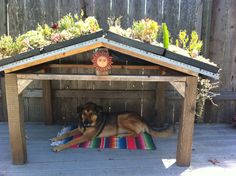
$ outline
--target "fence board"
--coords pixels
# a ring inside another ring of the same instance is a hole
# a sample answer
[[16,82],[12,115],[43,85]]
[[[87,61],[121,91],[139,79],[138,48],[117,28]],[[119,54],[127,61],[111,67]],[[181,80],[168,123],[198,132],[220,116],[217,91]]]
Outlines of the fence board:
[[80,14],[81,8],[81,3],[77,0],[59,0],[59,9],[60,7],[59,13],[60,11],[59,16],[61,17],[66,15],[67,14],[71,13],[72,15],[78,13],[76,14]]
[[0,35],[6,34],[6,22],[7,24],[6,19],[6,5],[4,0],[0,1],[0,14],[1,12],[0,19],[1,24],[0,27]]
[[[212,30],[211,35],[209,57],[222,68],[221,77],[221,81],[220,90],[225,91],[236,92],[236,51],[235,53],[236,47],[236,36],[235,32],[236,22],[234,17],[236,14],[236,1],[220,0],[214,0],[213,3],[212,26],[211,28]],[[219,107],[217,108],[210,105],[207,106],[207,109],[211,109],[210,112],[206,112],[206,119],[212,122],[220,122],[225,121],[230,122],[234,114],[236,114],[236,101],[217,101]]]
[[156,1],[158,0],[147,0],[146,11],[146,17],[149,18],[150,18],[156,21],[160,24],[162,23],[163,17],[163,13],[162,15],[163,10],[162,8],[163,2],[162,0]]
[[128,6],[128,0],[122,0],[124,1],[116,0],[112,0],[112,7],[111,16],[117,17],[122,16],[121,22],[121,26],[126,29],[126,28],[130,27],[129,24]]
[[98,0],[100,1],[95,1],[95,16],[96,16],[98,21],[100,25],[103,29],[108,29],[108,25],[106,20],[111,14],[110,5],[110,1],[112,0]]
[[94,16],[95,14],[95,0],[82,0],[80,1],[81,3],[81,7],[84,11],[85,12],[85,16]]
[[179,29],[179,2],[181,1],[177,0],[172,0],[170,4],[170,1],[164,0],[163,3],[163,20],[167,25],[171,35],[171,38],[175,39],[178,33]]
[[129,0],[129,25],[131,26],[133,22],[134,21],[141,20],[139,19],[145,18],[145,7],[144,9],[145,5],[144,2],[146,1],[142,0]]
[[181,30],[186,29],[189,35],[191,31],[194,30],[195,30],[196,14],[196,1],[190,0],[181,0],[179,15],[179,24],[178,29]]

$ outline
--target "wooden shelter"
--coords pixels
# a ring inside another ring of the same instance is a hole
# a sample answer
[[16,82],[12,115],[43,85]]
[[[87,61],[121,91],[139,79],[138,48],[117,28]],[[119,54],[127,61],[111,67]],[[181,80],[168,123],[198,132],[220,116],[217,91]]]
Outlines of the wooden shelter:
[[[189,166],[191,159],[193,129],[194,125],[195,105],[197,90],[197,77],[201,75],[212,78],[218,79],[218,67],[176,54],[157,46],[126,38],[110,32],[104,31],[100,31],[84,36],[83,36],[59,43],[47,46],[42,49],[35,49],[0,61],[0,70],[3,74],[5,78],[5,83],[8,117],[9,129],[13,160],[13,164],[24,164],[27,159],[26,144],[22,109],[21,96],[22,91],[29,85],[32,80],[43,80],[43,100],[45,115],[45,124],[52,124],[53,120],[52,115],[51,91],[50,80],[75,80],[80,81],[84,80],[93,81],[111,81],[160,82],[160,86],[162,82],[169,82],[179,93],[183,98],[183,105],[182,114],[180,121],[178,141],[176,157],[178,166]],[[128,55],[138,61],[143,61],[151,64],[137,65],[118,65],[114,64],[111,68],[142,69],[156,69],[161,71],[156,75],[129,75],[125,74],[119,75],[112,74],[105,76],[98,76],[94,74],[87,75],[77,74],[57,74],[50,72],[50,67],[65,67],[70,68],[74,67],[81,68],[93,68],[92,64],[52,64],[52,61],[85,52],[91,51],[102,47],[114,51]],[[162,111],[165,107],[161,95],[156,105],[162,110],[157,113],[157,116],[161,116]],[[163,94],[163,89],[158,89],[157,94]]]

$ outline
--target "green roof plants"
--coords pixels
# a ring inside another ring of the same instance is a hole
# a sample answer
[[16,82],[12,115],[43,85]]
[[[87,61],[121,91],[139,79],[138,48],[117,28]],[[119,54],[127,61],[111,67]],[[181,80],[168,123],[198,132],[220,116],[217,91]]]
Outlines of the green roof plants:
[[163,44],[164,48],[168,49],[169,47],[169,33],[168,28],[166,24],[167,23],[162,23],[163,37]]
[[74,15],[69,14],[63,17],[56,23],[51,26],[47,25],[48,24],[42,25],[38,25],[36,29],[29,31],[24,34],[18,36],[18,37],[14,38],[4,35],[0,37],[0,58],[6,58],[13,55],[25,52],[32,49],[37,48],[41,48],[48,45],[66,40],[83,35],[95,32],[101,30],[97,21],[95,17],[91,16],[84,19],[82,11],[79,17],[78,13]]
[[155,42],[158,36],[158,34],[160,27],[157,22],[151,19],[147,18],[139,21],[135,21],[132,26],[132,30],[133,38],[138,39],[145,42],[151,43]]

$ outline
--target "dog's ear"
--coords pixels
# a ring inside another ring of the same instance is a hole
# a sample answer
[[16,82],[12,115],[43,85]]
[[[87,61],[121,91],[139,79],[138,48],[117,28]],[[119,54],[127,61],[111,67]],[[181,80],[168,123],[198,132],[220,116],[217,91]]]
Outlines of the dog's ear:
[[103,111],[103,107],[102,106],[98,106],[97,104],[96,109],[96,111],[98,114],[102,112]]

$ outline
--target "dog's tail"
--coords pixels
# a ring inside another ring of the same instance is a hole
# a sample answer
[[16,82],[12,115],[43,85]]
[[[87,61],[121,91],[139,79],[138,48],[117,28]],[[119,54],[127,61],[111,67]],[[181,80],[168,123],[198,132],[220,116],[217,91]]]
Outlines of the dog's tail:
[[173,135],[174,133],[173,129],[170,127],[169,127],[166,129],[159,131],[157,131],[153,129],[150,127],[149,126],[147,132],[154,137],[164,137],[162,138],[167,137],[169,137]]

